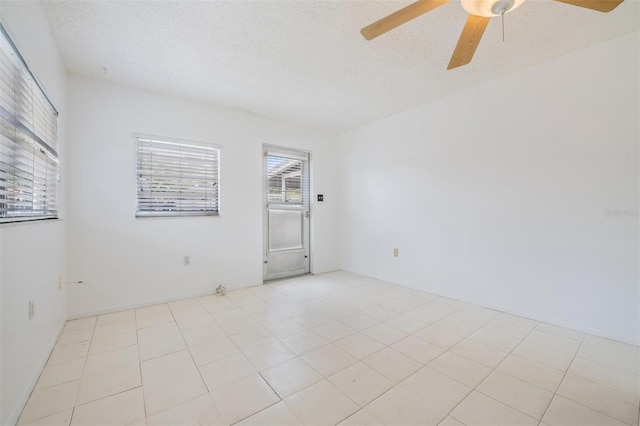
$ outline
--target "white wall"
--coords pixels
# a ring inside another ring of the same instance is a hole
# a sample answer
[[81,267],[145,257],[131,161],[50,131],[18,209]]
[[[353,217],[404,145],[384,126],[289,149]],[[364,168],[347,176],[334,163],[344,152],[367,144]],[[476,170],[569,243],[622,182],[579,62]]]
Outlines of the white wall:
[[[33,223],[7,224],[0,226],[0,248],[1,352],[1,393],[0,424],[14,424],[33,387],[66,318],[66,291],[57,289],[57,276],[65,276],[65,221],[59,220]],[[0,9],[1,19],[17,46],[59,111],[59,147],[62,175],[65,163],[66,81],[65,70],[38,2],[15,2],[2,0]],[[65,190],[61,184],[59,196],[60,217],[64,218]],[[28,321],[28,302],[31,298],[35,303],[35,316],[32,321]]]
[[[69,288],[69,314],[74,316],[138,305],[210,291],[221,283],[230,288],[262,284],[262,144],[270,144],[297,148],[312,151],[312,191],[325,193],[326,202],[312,204],[312,272],[319,273],[337,269],[339,264],[338,218],[337,137],[309,129],[286,125],[235,110],[229,110],[128,88],[78,76],[69,76],[69,109],[73,120],[69,123],[68,216],[68,241],[69,275],[75,280],[84,280],[85,285]],[[135,169],[134,132],[211,142],[223,145],[221,156],[221,217],[135,218]],[[191,255],[191,266],[183,266],[183,255]]]
[[[423,106],[375,122],[342,135],[340,151],[342,182],[341,213],[341,265],[343,269],[636,344],[639,336],[639,251],[638,247],[639,167],[639,45],[638,32],[502,78]],[[606,209],[629,209],[633,217],[605,217]],[[399,248],[399,258],[392,257],[392,248]]]

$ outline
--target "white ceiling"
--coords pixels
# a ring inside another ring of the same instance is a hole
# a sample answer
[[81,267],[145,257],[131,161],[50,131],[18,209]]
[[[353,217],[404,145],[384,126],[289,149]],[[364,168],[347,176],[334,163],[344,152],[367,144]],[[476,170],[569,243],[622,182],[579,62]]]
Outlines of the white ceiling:
[[68,70],[79,74],[97,77],[135,87],[201,100],[248,111],[281,120],[338,132],[427,102],[477,84],[631,32],[639,28],[639,0],[627,0],[612,12],[605,14],[549,0],[528,0],[521,7],[506,15],[506,42],[502,42],[500,19],[495,17],[490,23],[471,64],[451,71],[445,70],[467,16],[459,1],[454,0],[372,41],[366,41],[359,33],[360,28],[410,3],[406,1],[312,1],[306,0],[236,1],[45,1],[41,3]]

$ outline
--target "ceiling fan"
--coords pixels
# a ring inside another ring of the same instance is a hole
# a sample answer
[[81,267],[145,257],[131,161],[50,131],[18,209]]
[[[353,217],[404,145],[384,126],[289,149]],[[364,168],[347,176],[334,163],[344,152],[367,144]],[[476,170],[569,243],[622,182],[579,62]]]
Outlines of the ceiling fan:
[[[464,9],[469,14],[447,69],[451,69],[470,63],[490,19],[496,16],[500,16],[520,6],[525,0],[460,0]],[[365,39],[370,40],[379,36],[415,18],[449,2],[451,0],[419,0],[363,28],[361,32]],[[616,8],[624,0],[555,0],[557,1],[601,12],[608,12]]]

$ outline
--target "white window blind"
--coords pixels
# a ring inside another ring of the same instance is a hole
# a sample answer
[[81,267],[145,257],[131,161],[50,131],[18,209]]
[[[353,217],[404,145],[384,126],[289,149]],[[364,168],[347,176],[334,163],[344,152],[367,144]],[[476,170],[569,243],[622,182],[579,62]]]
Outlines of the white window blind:
[[308,162],[307,158],[302,158],[285,154],[267,152],[267,172],[268,176],[267,199],[269,203],[309,204],[309,184],[307,180],[308,173],[307,172]]
[[219,215],[219,169],[220,149],[218,145],[159,137],[137,135],[137,203],[136,216],[174,216]]
[[39,219],[57,218],[57,186],[58,164],[57,141],[57,112],[47,97],[6,32],[0,25],[0,223]]

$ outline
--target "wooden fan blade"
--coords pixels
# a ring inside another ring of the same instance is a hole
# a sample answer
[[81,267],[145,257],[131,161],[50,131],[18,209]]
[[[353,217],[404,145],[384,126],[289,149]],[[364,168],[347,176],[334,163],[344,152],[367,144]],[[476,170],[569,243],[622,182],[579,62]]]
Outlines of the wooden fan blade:
[[370,40],[383,34],[415,18],[451,1],[449,0],[419,0],[363,28],[361,32],[365,39]]
[[468,15],[467,20],[455,49],[447,69],[451,69],[468,64],[471,60],[475,52],[485,30],[491,18],[472,15]]
[[597,11],[606,13],[611,11],[623,2],[623,0],[555,0],[560,2],[585,8]]

